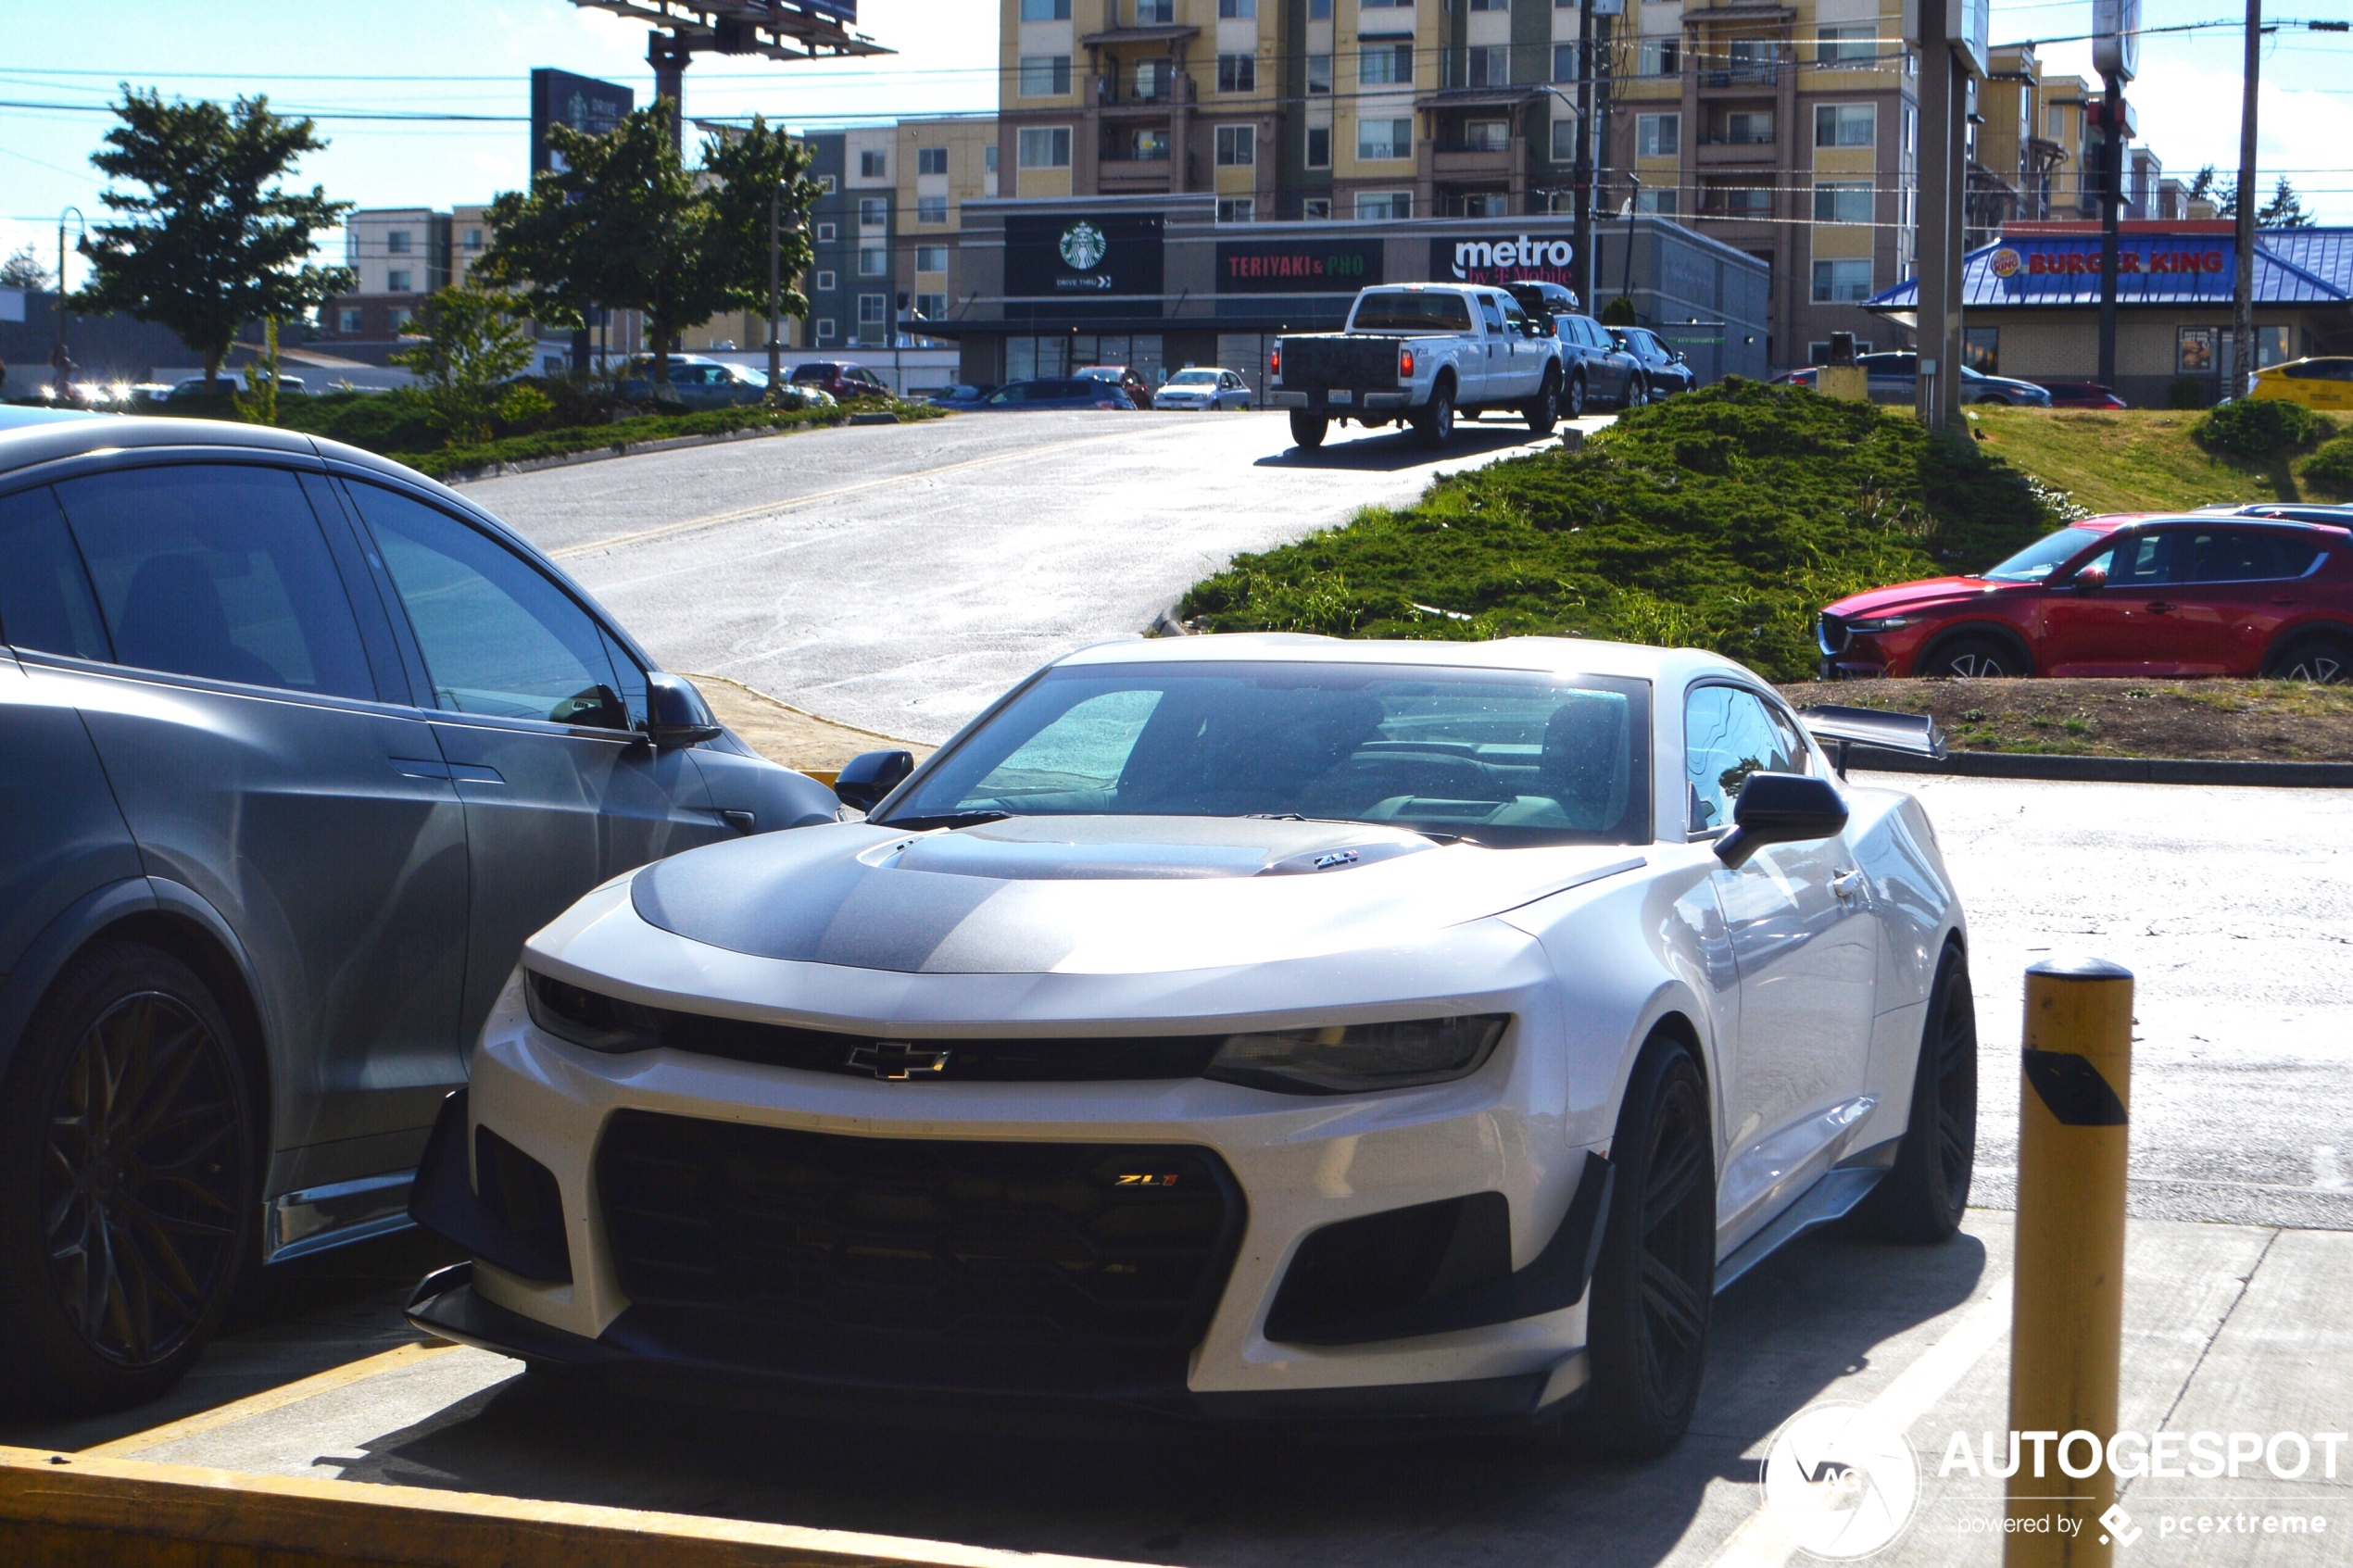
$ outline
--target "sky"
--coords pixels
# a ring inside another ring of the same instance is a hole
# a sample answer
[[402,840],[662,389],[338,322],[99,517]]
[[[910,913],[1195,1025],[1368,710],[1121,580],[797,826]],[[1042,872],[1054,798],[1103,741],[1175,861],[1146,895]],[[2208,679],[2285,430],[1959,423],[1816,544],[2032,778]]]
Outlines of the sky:
[[[482,201],[527,182],[529,69],[545,65],[621,82],[651,98],[644,24],[557,0],[415,0],[397,7],[299,5],[275,0],[117,0],[103,7],[0,0],[0,100],[6,104],[104,106],[124,82],[193,98],[266,93],[280,110],[501,115],[513,119],[452,123],[321,120],[330,145],[299,167],[299,182],[365,207],[449,206]],[[991,111],[996,100],[997,0],[862,0],[860,30],[898,53],[870,59],[787,63],[700,55],[686,75],[688,116],[764,114],[799,128],[887,120],[901,115]],[[2322,221],[2353,224],[2353,34],[2309,32],[2296,23],[2353,14],[2346,0],[2272,0],[2282,28],[2266,41],[2259,122],[2261,190],[2285,173]],[[2237,159],[2241,42],[2235,26],[2145,37],[2139,82],[2129,89],[2145,141],[2171,172],[2187,176],[2208,161],[2232,171]],[[30,243],[54,267],[58,211],[69,203],[98,222],[102,179],[87,161],[110,121],[104,113],[0,106],[0,254]],[[2090,30],[2091,0],[1993,0],[1995,43],[2080,35]],[[2233,8],[2219,0],[2144,0],[2145,28],[2229,19]],[[2090,75],[2089,44],[2078,42],[2045,45],[2045,71]],[[69,255],[69,282],[81,283],[82,262]]]

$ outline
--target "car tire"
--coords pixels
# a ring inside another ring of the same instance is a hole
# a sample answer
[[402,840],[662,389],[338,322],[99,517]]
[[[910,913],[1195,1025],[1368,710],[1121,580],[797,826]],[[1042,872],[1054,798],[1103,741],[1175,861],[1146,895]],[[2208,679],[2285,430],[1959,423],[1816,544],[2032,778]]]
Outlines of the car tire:
[[207,985],[181,960],[144,944],[112,940],[89,949],[52,986],[29,1022],[7,1074],[0,1112],[0,1341],[11,1348],[0,1370],[0,1386],[17,1404],[75,1413],[118,1409],[157,1397],[186,1373],[219,1325],[258,1250],[259,1173],[258,1101],[233,1027]]
[[2262,674],[2269,678],[2324,684],[2353,684],[2353,639],[2324,633],[2305,635],[2288,640],[2266,660]]
[[1957,946],[1948,946],[1938,966],[1930,996],[1911,1097],[1908,1124],[1888,1173],[1852,1215],[1848,1228],[1859,1238],[1910,1245],[1944,1242],[1957,1232],[1967,1205],[1973,1170],[1978,1099],[1978,1047],[1973,997],[1965,957]]
[[1994,636],[1966,635],[1937,645],[1914,671],[1918,675],[1968,678],[2007,678],[2032,675],[2032,669],[2022,661],[2017,649]]
[[1421,445],[1429,449],[1441,449],[1449,444],[1453,433],[1455,412],[1453,391],[1452,385],[1442,383],[1434,388],[1428,402],[1412,416],[1413,429]]
[[1290,426],[1294,444],[1300,448],[1312,450],[1322,446],[1328,430],[1328,420],[1327,417],[1295,409],[1290,412]]
[[1523,408],[1524,417],[1530,433],[1539,437],[1550,434],[1557,424],[1559,412],[1559,384],[1556,375],[1548,371],[1539,391]]
[[1640,375],[1629,378],[1625,396],[1622,400],[1622,408],[1629,410],[1646,406],[1651,401],[1647,383]]
[[1562,416],[1571,420],[1583,417],[1587,399],[1587,383],[1583,374],[1579,372],[1571,375],[1567,383],[1567,389],[1560,404]]
[[1615,1181],[1589,1301],[1588,1350],[1592,1372],[1589,1396],[1574,1430],[1590,1450],[1627,1458],[1653,1457],[1671,1448],[1689,1426],[1702,1380],[1713,1300],[1717,1189],[1707,1093],[1693,1059],[1680,1043],[1659,1036],[1646,1046],[1631,1074],[1611,1147]]

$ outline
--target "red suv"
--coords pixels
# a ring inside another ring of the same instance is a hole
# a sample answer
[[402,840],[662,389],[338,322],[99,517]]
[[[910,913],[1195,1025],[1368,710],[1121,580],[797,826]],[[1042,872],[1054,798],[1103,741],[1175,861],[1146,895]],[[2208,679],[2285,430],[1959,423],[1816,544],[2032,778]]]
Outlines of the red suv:
[[859,397],[889,397],[889,387],[864,365],[843,361],[813,360],[796,365],[788,374],[789,383],[799,386],[813,386],[842,401]]
[[2353,680],[2353,532],[2341,526],[2253,515],[2123,515],[2087,519],[2047,536],[1981,575],[1939,578],[1871,590],[1827,606],[1818,621],[1824,679],[1894,676],[2266,676],[2332,683]]

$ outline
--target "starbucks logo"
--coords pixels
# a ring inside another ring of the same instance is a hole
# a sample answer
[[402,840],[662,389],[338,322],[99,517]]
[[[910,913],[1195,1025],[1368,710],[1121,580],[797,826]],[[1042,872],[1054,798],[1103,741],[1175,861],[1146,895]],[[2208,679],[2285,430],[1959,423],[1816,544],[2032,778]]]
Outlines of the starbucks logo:
[[1101,232],[1089,221],[1079,220],[1065,230],[1059,242],[1060,256],[1071,269],[1082,271],[1090,270],[1102,260],[1107,251],[1107,243]]

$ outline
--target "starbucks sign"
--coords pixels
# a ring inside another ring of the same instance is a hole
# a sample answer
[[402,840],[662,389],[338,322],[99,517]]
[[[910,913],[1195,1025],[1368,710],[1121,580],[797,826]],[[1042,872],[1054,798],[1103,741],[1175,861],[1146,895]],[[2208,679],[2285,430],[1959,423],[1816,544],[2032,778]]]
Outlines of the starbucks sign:
[[1101,231],[1086,220],[1080,219],[1064,230],[1060,239],[1059,253],[1066,265],[1078,271],[1090,271],[1105,257],[1108,247]]
[[[1015,298],[1160,295],[1163,282],[1163,217],[1159,213],[1109,212],[1076,214],[1009,216],[1006,222],[1006,295]],[[1103,307],[1133,313],[1138,305],[1107,305]],[[1158,314],[1157,299],[1144,310]]]

